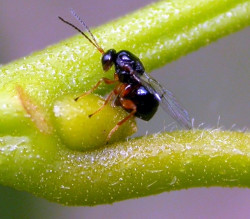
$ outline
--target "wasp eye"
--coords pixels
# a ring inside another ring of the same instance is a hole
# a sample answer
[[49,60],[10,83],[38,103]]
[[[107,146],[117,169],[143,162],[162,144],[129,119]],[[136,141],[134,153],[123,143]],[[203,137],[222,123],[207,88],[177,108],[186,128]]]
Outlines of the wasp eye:
[[102,63],[103,69],[104,71],[108,71],[112,66],[115,60],[116,55],[116,51],[113,49],[111,49],[109,50],[103,54],[102,59]]

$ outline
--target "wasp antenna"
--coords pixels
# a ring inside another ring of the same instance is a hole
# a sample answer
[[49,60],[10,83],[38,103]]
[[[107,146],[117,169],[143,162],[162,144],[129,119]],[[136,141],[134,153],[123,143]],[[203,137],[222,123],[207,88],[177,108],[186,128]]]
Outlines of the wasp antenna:
[[102,54],[104,53],[103,49],[102,49],[91,40],[86,34],[77,27],[68,21],[64,20],[62,17],[58,16],[59,19],[63,22],[67,24],[72,27],[84,36],[92,45],[98,49],[98,52],[99,50]]
[[89,28],[86,24],[75,11],[71,8],[70,10],[72,15],[82,24],[89,33],[91,36],[95,44],[95,45],[99,51],[103,54],[104,53],[104,49],[103,51],[102,47],[98,46],[100,45],[98,44],[96,39],[92,33]]

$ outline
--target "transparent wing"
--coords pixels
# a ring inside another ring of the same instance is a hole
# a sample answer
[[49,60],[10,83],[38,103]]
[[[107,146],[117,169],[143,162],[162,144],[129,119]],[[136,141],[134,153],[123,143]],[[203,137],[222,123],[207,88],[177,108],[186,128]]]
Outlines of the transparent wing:
[[156,81],[156,80],[145,73],[142,75],[137,75],[135,76],[138,80],[144,86],[148,89],[150,93],[154,94],[159,101],[160,104],[163,109],[176,121],[183,127],[190,129],[192,128],[192,124],[187,111],[179,104],[173,94]]

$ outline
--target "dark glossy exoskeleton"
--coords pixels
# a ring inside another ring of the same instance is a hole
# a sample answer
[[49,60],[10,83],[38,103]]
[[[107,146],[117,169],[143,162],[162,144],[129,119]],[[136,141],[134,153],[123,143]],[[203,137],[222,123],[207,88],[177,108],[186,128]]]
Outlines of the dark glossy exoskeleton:
[[115,102],[116,106],[121,106],[127,111],[131,113],[132,109],[123,107],[123,99],[127,100],[131,100],[136,107],[136,111],[134,115],[139,118],[147,121],[150,120],[157,110],[159,105],[159,101],[155,95],[149,92],[147,88],[143,86],[140,80],[136,75],[140,76],[145,73],[144,67],[140,60],[134,55],[130,51],[122,50],[117,53],[113,48],[103,54],[102,59],[102,64],[104,71],[109,70],[114,63],[116,76],[120,82],[124,85],[122,85],[123,92],[120,93],[118,92]]
[[[136,108],[135,116],[143,120],[148,121],[151,119],[157,110],[159,105],[159,102],[157,98],[151,93],[142,85],[138,83],[139,84],[134,85],[128,84],[125,88],[126,94],[122,97],[125,99],[130,100],[135,104]],[[123,106],[119,96],[116,99],[115,104],[118,106]],[[124,108],[126,111],[131,112],[132,110],[128,108]]]
[[59,17],[60,20],[69,25],[81,33],[91,44],[95,46],[102,55],[101,63],[104,71],[108,71],[113,65],[115,66],[114,81],[107,78],[103,78],[97,82],[97,83],[92,89],[75,99],[76,101],[80,98],[91,93],[103,82],[107,84],[116,84],[114,90],[109,94],[104,103],[104,105],[95,112],[88,117],[90,117],[102,110],[105,105],[112,100],[114,100],[114,105],[123,107],[130,114],[119,122],[110,132],[107,138],[107,142],[114,132],[124,123],[130,118],[134,116],[147,121],[151,119],[157,110],[159,105],[166,111],[183,127],[189,129],[193,128],[187,111],[179,105],[172,93],[160,85],[156,80],[145,73],[145,70],[143,65],[139,58],[129,51],[123,50],[117,52],[113,49],[110,49],[105,52],[98,44],[95,38],[87,26],[75,12],[72,9],[71,12],[76,19],[84,26],[91,36],[92,40],[82,31],[71,23]]

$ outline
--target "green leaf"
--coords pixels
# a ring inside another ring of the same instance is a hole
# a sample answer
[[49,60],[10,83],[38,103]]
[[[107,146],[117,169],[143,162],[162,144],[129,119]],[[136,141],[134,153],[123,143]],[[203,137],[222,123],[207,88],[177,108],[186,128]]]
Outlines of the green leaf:
[[[230,186],[249,187],[250,179],[250,138],[249,133],[214,131],[179,131],[122,141],[135,131],[134,121],[130,121],[117,132],[112,141],[120,141],[106,146],[106,136],[115,123],[126,115],[122,109],[109,107],[97,115],[96,120],[89,119],[87,115],[97,109],[104,102],[93,94],[74,103],[73,99],[91,88],[103,75],[100,61],[101,55],[83,36],[75,36],[39,52],[1,67],[0,72],[0,183],[18,189],[27,191],[46,199],[67,205],[90,205],[101,204],[178,189],[200,186]],[[112,48],[129,50],[137,55],[145,65],[147,71],[151,71],[177,58],[249,25],[250,2],[246,0],[237,1],[233,0],[175,0],[171,1],[160,1],[125,17],[102,26],[92,31],[105,50]],[[97,94],[108,93],[110,86],[98,89]],[[114,70],[110,70],[105,76],[111,78]]]

